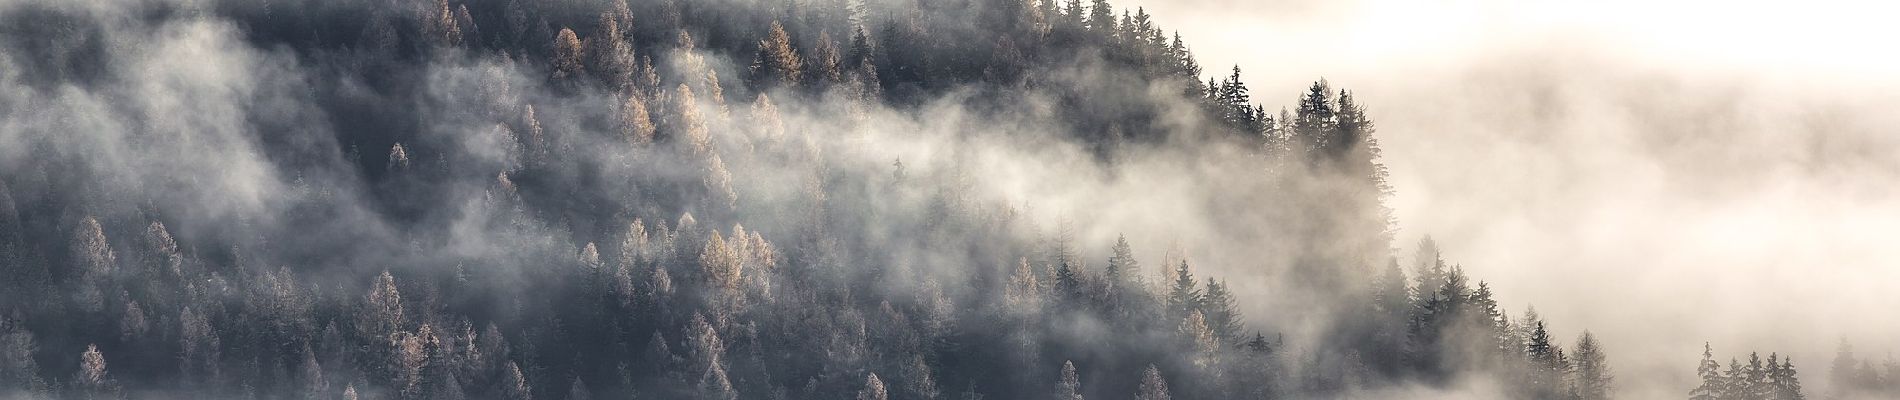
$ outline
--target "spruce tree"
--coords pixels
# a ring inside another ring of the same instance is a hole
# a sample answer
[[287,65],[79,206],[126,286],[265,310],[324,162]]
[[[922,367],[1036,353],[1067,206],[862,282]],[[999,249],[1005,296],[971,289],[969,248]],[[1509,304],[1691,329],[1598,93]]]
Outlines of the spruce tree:
[[1197,311],[1200,307],[1202,300],[1202,294],[1197,287],[1192,274],[1186,261],[1181,261],[1175,270],[1173,283],[1167,296],[1167,307],[1170,313],[1171,320],[1178,321]]
[[874,372],[867,375],[865,386],[857,392],[856,400],[888,400],[888,395],[887,388]]
[[1112,254],[1104,270],[1104,276],[1112,287],[1119,290],[1135,287],[1134,282],[1130,278],[1140,271],[1140,264],[1133,254],[1132,249],[1124,236],[1119,235],[1111,250]]
[[1081,386],[1078,373],[1074,365],[1071,361],[1065,361],[1060,372],[1060,380],[1057,385],[1054,398],[1057,400],[1083,400],[1083,396],[1080,394]]
[[1774,377],[1776,385],[1772,400],[1805,400],[1806,398],[1799,380],[1797,371],[1792,363],[1792,357],[1784,357],[1782,361],[1782,365],[1777,369],[1778,375]]
[[1319,160],[1322,152],[1332,144],[1335,120],[1335,111],[1328,84],[1323,79],[1310,85],[1306,93],[1299,102],[1295,119],[1292,123],[1294,135],[1303,146],[1303,152],[1307,154],[1309,160]]
[[1563,390],[1563,359],[1559,349],[1553,344],[1543,322],[1537,320],[1533,327],[1526,346],[1526,353],[1531,364],[1528,383],[1532,399],[1555,399]]
[[1143,371],[1143,376],[1139,385],[1136,397],[1137,400],[1171,400],[1170,396],[1168,386],[1155,365],[1151,364]]
[[1221,344],[1232,344],[1237,342],[1243,323],[1237,307],[1236,300],[1225,283],[1209,278],[1206,282],[1204,294],[1200,308],[1207,320],[1207,324],[1215,339]]
[[1697,374],[1701,380],[1701,384],[1689,392],[1689,400],[1719,400],[1725,391],[1725,384],[1724,379],[1719,370],[1721,365],[1713,359],[1712,347],[1706,342],[1702,360],[1697,364]]

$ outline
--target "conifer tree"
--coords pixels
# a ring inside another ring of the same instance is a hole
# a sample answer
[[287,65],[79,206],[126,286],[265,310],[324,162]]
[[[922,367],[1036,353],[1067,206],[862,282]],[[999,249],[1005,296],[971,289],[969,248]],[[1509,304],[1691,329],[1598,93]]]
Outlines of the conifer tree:
[[451,47],[460,46],[463,41],[463,32],[459,25],[459,21],[454,9],[450,8],[447,0],[437,0],[424,25],[426,30],[425,34],[439,47]]
[[1254,131],[1258,117],[1253,111],[1253,106],[1249,92],[1245,84],[1241,79],[1241,69],[1237,64],[1233,69],[1231,75],[1220,83],[1216,101],[1221,112],[1221,119],[1234,129],[1245,131]]
[[1204,313],[1206,323],[1217,342],[1224,344],[1233,344],[1238,343],[1240,332],[1243,326],[1242,318],[1238,310],[1237,301],[1224,282],[1208,278],[1206,282],[1204,294],[1200,309]]
[[578,36],[572,29],[562,28],[554,39],[553,51],[553,58],[551,62],[552,76],[555,82],[570,82],[578,77],[583,71],[583,61],[584,49]]
[[1376,309],[1389,315],[1402,316],[1404,312],[1408,310],[1409,298],[1406,274],[1399,268],[1397,258],[1390,258],[1382,273],[1375,278],[1372,291],[1373,297],[1372,304]]
[[108,384],[107,367],[104,356],[98,349],[97,344],[89,344],[81,356],[80,370],[76,379],[81,386],[93,396],[97,396],[104,392]]
[[1414,259],[1415,264],[1414,272],[1417,282],[1414,291],[1418,302],[1422,303],[1434,296],[1445,283],[1447,275],[1446,264],[1439,249],[1434,240],[1427,236],[1420,240]]
[[1136,400],[1171,400],[1168,387],[1156,366],[1150,364],[1144,371],[1138,388]]
[[1071,30],[1082,30],[1085,26],[1085,10],[1080,0],[1068,0],[1065,4],[1063,13],[1064,17],[1064,21]]
[[1131,274],[1142,270],[1142,264],[1134,259],[1134,249],[1129,244],[1129,238],[1124,235],[1115,235],[1115,246],[1109,249],[1113,256],[1108,256],[1108,267],[1102,270],[1102,277],[1108,278],[1108,283],[1117,288],[1132,288],[1135,282],[1129,281],[1129,277],[1139,277]]
[[1171,317],[1175,320],[1186,318],[1190,314],[1197,312],[1201,305],[1203,296],[1197,287],[1196,283],[1186,261],[1181,261],[1176,268],[1173,275],[1174,280],[1166,298],[1166,305]]
[[1320,153],[1330,146],[1334,131],[1335,111],[1328,84],[1323,79],[1312,84],[1299,102],[1292,130],[1310,160],[1320,159]]
[[1186,84],[1183,88],[1183,94],[1192,97],[1202,96],[1210,90],[1209,86],[1201,81],[1202,68],[1201,68],[1180,34],[1177,32],[1173,34],[1173,39],[1166,52],[1176,67],[1176,76],[1184,80]]
[[1749,393],[1753,392],[1752,383],[1748,378],[1749,371],[1736,358],[1731,358],[1728,368],[1723,375],[1725,382],[1723,386],[1724,392],[1718,397],[1722,399],[1749,400]]
[[817,46],[803,63],[812,72],[810,80],[834,85],[844,82],[845,70],[848,68],[845,63],[844,56],[837,42],[829,32],[821,32],[817,41]]
[[34,334],[20,326],[18,322],[6,316],[0,316],[0,386],[31,392],[36,392],[45,389],[45,382],[38,376],[39,367],[33,355],[38,349]]
[[1075,269],[1068,262],[1064,261],[1058,264],[1054,274],[1054,294],[1060,302],[1059,306],[1070,307],[1078,306],[1080,302],[1086,298],[1081,278]]
[[1614,390],[1613,375],[1607,364],[1607,359],[1593,334],[1586,330],[1579,338],[1572,356],[1574,373],[1573,380],[1577,397],[1582,400],[1603,400],[1611,398]]
[[82,220],[72,242],[71,249],[74,258],[79,264],[80,291],[79,295],[81,307],[87,312],[96,313],[104,310],[106,293],[116,270],[117,258],[107,239],[99,222],[95,217],[89,216]]
[[1552,399],[1563,391],[1563,373],[1565,369],[1560,351],[1553,343],[1542,321],[1536,321],[1528,340],[1526,353],[1531,363],[1530,380],[1526,383],[1530,386],[1531,398]]
[[502,371],[502,379],[500,383],[500,390],[501,398],[508,400],[533,400],[532,390],[529,384],[518,365],[513,361],[508,361]]
[[776,87],[795,85],[799,83],[803,71],[803,60],[792,46],[791,40],[783,25],[775,20],[770,27],[767,36],[758,42],[758,50],[751,65],[752,81],[755,89],[764,90]]
[[619,110],[619,131],[627,143],[637,146],[642,146],[652,143],[657,129],[648,110],[644,99],[636,95],[628,95]]
[[884,383],[879,379],[875,373],[869,373],[867,377],[865,385],[858,393],[856,397],[857,400],[888,400],[888,394]]
[[1018,312],[1031,312],[1040,308],[1042,292],[1035,272],[1029,265],[1027,258],[1019,259],[1019,261],[1010,278],[1005,295],[1006,304]]
[[1784,357],[1780,367],[1776,369],[1777,375],[1772,378],[1776,384],[1771,399],[1776,400],[1805,400],[1806,398],[1799,380],[1797,371],[1792,363],[1792,357]]
[[1177,329],[1177,333],[1186,341],[1192,350],[1190,360],[1202,372],[1211,372],[1210,369],[1217,367],[1216,362],[1220,354],[1221,348],[1217,339],[1207,324],[1204,314],[1198,310],[1194,310],[1181,323]]
[[1114,10],[1107,0],[1091,0],[1090,12],[1087,22],[1089,29],[1093,31],[1098,35],[1105,38],[1112,36],[1116,29],[1116,21],[1114,15]]
[[622,24],[625,20],[618,13],[610,11],[601,13],[594,33],[585,42],[589,67],[593,75],[599,78],[613,93],[624,93],[632,89],[634,82],[634,75],[638,67],[632,45],[628,43]]
[[1763,363],[1757,352],[1750,352],[1749,360],[1745,366],[1745,374],[1740,378],[1746,381],[1742,395],[1749,400],[1766,400],[1769,394],[1773,392],[1772,382],[1769,381],[1770,371]]
[[1861,380],[1856,368],[1864,363],[1857,360],[1851,345],[1844,339],[1838,344],[1836,356],[1833,361],[1829,373],[1829,381],[1838,389],[1835,389],[1836,395],[1843,395],[1859,388]]
[[1724,379],[1719,370],[1720,364],[1713,358],[1712,347],[1706,342],[1702,360],[1698,363],[1697,374],[1700,378],[1701,384],[1689,392],[1689,400],[1717,400],[1725,392]]
[[1058,400],[1083,400],[1083,397],[1080,393],[1081,384],[1075,367],[1071,361],[1065,361],[1061,369],[1059,382],[1056,389],[1054,398]]

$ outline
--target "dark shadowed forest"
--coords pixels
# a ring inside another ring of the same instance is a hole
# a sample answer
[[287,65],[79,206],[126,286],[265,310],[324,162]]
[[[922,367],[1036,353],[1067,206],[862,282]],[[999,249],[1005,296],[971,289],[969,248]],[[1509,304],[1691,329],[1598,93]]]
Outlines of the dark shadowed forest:
[[[1121,9],[1105,0],[114,0],[0,2],[0,399],[1046,399],[1411,398],[1614,399],[1616,356],[1581,325],[1560,338],[1528,304],[1508,312],[1482,277],[1469,275],[1431,240],[1396,244],[1373,111],[1350,91],[1318,77],[1301,93],[1250,93],[1241,66],[1199,66],[1188,42],[1140,9]],[[1795,361],[1772,353],[1720,362],[1712,349],[1696,367],[1704,385],[1683,390],[1691,399],[1803,399]],[[1844,346],[1831,374],[1869,393],[1895,393],[1896,366],[1870,367]]]

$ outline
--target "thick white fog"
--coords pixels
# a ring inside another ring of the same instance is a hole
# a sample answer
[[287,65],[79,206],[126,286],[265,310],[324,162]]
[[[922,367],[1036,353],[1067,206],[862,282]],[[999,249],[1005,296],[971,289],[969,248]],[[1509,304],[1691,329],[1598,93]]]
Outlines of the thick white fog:
[[1567,340],[1588,326],[1610,347],[1625,397],[1673,398],[1694,385],[1695,363],[1706,340],[1722,360],[1752,351],[1790,353],[1818,393],[1824,393],[1828,363],[1843,338],[1876,363],[1900,348],[1900,266],[1893,259],[1900,207],[1900,54],[1890,50],[1900,28],[1890,21],[1898,6],[1884,2],[1570,1],[1332,1],[1134,0],[1165,26],[1181,30],[1211,74],[1239,63],[1262,102],[1291,106],[1305,83],[1319,76],[1353,89],[1370,107],[1393,179],[1401,258],[1427,233],[1445,248],[1447,258],[1499,289],[1498,299],[1514,313],[1533,304]]

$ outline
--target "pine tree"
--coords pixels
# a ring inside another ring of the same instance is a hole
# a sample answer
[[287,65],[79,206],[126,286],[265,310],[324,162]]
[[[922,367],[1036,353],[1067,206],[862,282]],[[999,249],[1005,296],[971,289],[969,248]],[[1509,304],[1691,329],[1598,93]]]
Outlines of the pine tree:
[[1769,381],[1769,369],[1763,365],[1762,360],[1756,352],[1751,352],[1745,370],[1745,375],[1741,378],[1747,382],[1744,386],[1743,397],[1748,400],[1766,400],[1773,391],[1772,382]]
[[1060,378],[1056,389],[1054,398],[1057,400],[1084,400],[1080,392],[1081,385],[1079,381],[1079,377],[1075,367],[1071,361],[1065,361],[1061,369]]
[[1058,307],[1075,307],[1080,305],[1082,301],[1086,299],[1081,278],[1075,269],[1066,261],[1061,261],[1054,272],[1054,294],[1060,303]]
[[1372,122],[1365,117],[1363,107],[1356,103],[1350,91],[1340,90],[1336,98],[1334,133],[1327,138],[1325,152],[1327,156],[1336,158],[1345,156],[1363,145],[1372,128]]
[[1132,249],[1124,236],[1119,235],[1111,250],[1112,254],[1104,271],[1104,275],[1111,287],[1118,290],[1135,287],[1135,282],[1129,280],[1132,272],[1140,271],[1140,264],[1133,254]]
[[1136,400],[1171,400],[1168,387],[1156,366],[1150,364],[1144,371],[1137,393]]
[[324,376],[324,370],[318,359],[315,350],[306,342],[301,349],[301,360],[297,369],[297,381],[307,398],[315,398],[324,395],[329,389],[329,383]]
[[500,388],[501,392],[501,398],[508,400],[533,400],[532,390],[518,365],[512,361],[508,361],[502,372],[502,379]]
[[619,110],[619,131],[627,143],[637,146],[644,146],[653,142],[657,129],[648,110],[644,99],[636,95],[628,95]]
[[706,241],[698,259],[703,276],[715,297],[715,301],[720,304],[722,310],[730,310],[723,307],[736,306],[742,293],[740,285],[743,279],[740,258],[730,247],[725,239],[715,230]]
[[865,386],[859,391],[856,397],[857,400],[887,400],[888,396],[886,388],[883,382],[879,379],[875,373],[868,374]]
[[1249,92],[1241,77],[1241,70],[1238,65],[1233,67],[1232,74],[1220,83],[1216,101],[1221,112],[1221,118],[1230,127],[1237,130],[1251,132],[1256,130],[1259,116],[1253,112],[1253,106]]
[[1719,400],[1725,391],[1725,384],[1724,379],[1719,370],[1720,364],[1713,358],[1712,347],[1706,342],[1702,360],[1698,363],[1697,374],[1701,380],[1701,384],[1689,392],[1690,400]]
[[1203,71],[1180,34],[1177,32],[1173,34],[1173,39],[1166,52],[1177,67],[1175,76],[1184,80],[1186,84],[1183,88],[1183,95],[1196,97],[1201,96],[1208,92],[1210,88],[1200,80]]
[[1075,30],[1082,30],[1085,26],[1085,10],[1080,0],[1068,0],[1065,4],[1063,13],[1065,22],[1070,29]]
[[1406,276],[1400,268],[1396,257],[1389,259],[1387,266],[1381,274],[1375,278],[1372,291],[1373,298],[1371,303],[1376,310],[1394,317],[1401,317],[1409,309],[1408,305],[1410,301]]
[[402,296],[398,290],[394,278],[386,269],[373,280],[371,289],[365,296],[363,311],[359,314],[358,330],[366,338],[380,339],[402,329],[405,323],[405,316]]
[[1195,309],[1181,323],[1177,329],[1177,333],[1184,339],[1193,351],[1190,360],[1204,373],[1211,373],[1210,369],[1217,367],[1217,362],[1221,349],[1220,344],[1208,324],[1203,313]]
[[34,335],[7,316],[0,315],[0,387],[31,392],[44,390],[44,383],[38,375],[39,367],[33,356],[38,349]]
[[563,28],[558,32],[553,45],[554,50],[551,62],[552,76],[555,82],[571,82],[579,77],[583,70],[583,58],[584,52],[582,44],[577,34],[571,29]]
[[[121,340],[127,342],[143,340],[150,327],[146,314],[136,301],[128,300],[123,307],[123,313],[119,323]],[[121,294],[121,298],[128,298],[131,296]]]
[[1105,38],[1112,36],[1116,29],[1116,21],[1114,15],[1114,10],[1107,0],[1091,0],[1090,12],[1087,22],[1089,29],[1093,31],[1098,35]]
[[105,304],[105,293],[116,271],[116,256],[109,243],[98,220],[94,217],[89,216],[82,220],[71,245],[72,256],[79,262],[80,291],[78,295],[82,309],[90,313],[103,312]]
[[1799,380],[1797,371],[1792,363],[1791,357],[1782,358],[1782,364],[1777,370],[1777,374],[1774,378],[1776,384],[1772,400],[1805,400],[1806,398]]
[[1531,363],[1530,379],[1527,383],[1530,387],[1533,398],[1544,399],[1555,399],[1562,390],[1563,362],[1560,350],[1554,346],[1542,321],[1536,321],[1533,327],[1526,346],[1526,353]]
[[1726,400],[1750,400],[1749,394],[1752,390],[1752,382],[1748,380],[1748,372],[1737,359],[1733,358],[1724,374],[1723,392],[1718,398]]
[[1300,101],[1297,109],[1292,131],[1298,142],[1304,146],[1303,150],[1311,160],[1318,160],[1322,151],[1330,146],[1334,132],[1335,112],[1328,83],[1322,80],[1312,84]]
[[588,65],[594,75],[601,79],[613,93],[626,93],[633,88],[635,73],[638,67],[633,48],[627,41],[621,25],[624,20],[620,14],[611,11],[601,13],[595,32],[586,41]]
[[1217,342],[1224,344],[1232,344],[1237,343],[1241,329],[1244,324],[1238,310],[1236,300],[1224,282],[1219,282],[1209,278],[1206,282],[1206,287],[1200,309],[1204,314],[1209,328]]
[[424,24],[426,34],[438,47],[453,47],[460,46],[463,41],[463,33],[454,10],[450,8],[447,0],[437,0],[435,6],[430,13],[428,20]]
[[1202,300],[1202,294],[1198,289],[1195,281],[1186,261],[1181,261],[1175,270],[1173,284],[1167,296],[1167,305],[1171,318],[1178,320],[1186,318],[1190,314],[1195,313],[1200,307]]
[[936,399],[940,394],[936,380],[932,373],[930,365],[925,360],[922,354],[912,356],[900,371],[899,377],[902,391],[908,398],[927,399]]
[[1427,236],[1421,239],[1414,257],[1414,274],[1418,280],[1414,290],[1417,300],[1422,303],[1434,296],[1445,283],[1447,273],[1446,264],[1438,247],[1432,238]]
[[104,356],[98,349],[97,344],[89,344],[86,349],[81,355],[80,371],[76,379],[80,385],[90,391],[103,391],[107,384],[107,367]]
[[1845,395],[1859,388],[1860,381],[1856,367],[1862,364],[1853,353],[1852,346],[1843,339],[1838,345],[1836,357],[1833,361],[1829,374],[1830,383],[1835,387],[1835,395]]
[[799,83],[803,68],[803,60],[792,46],[791,40],[783,25],[775,20],[770,27],[767,36],[758,42],[759,47],[751,67],[753,88],[763,91],[774,87],[795,85]]
[[1573,353],[1574,382],[1578,399],[1584,400],[1603,400],[1611,398],[1614,390],[1613,377],[1602,349],[1592,333],[1586,330],[1579,338]]
[[817,42],[817,46],[804,63],[809,66],[812,72],[812,80],[834,85],[844,82],[845,70],[848,68],[845,63],[844,56],[834,38],[827,32],[821,32]]

